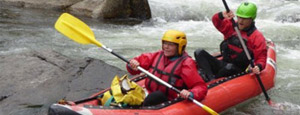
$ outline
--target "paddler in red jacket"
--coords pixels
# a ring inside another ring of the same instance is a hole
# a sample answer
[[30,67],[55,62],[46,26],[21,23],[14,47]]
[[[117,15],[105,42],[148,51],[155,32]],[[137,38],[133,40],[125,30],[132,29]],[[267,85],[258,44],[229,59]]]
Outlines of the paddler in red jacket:
[[[236,32],[235,32],[233,24],[231,20],[234,16],[232,11],[228,12],[224,11],[215,14],[212,18],[212,21],[215,27],[223,34],[224,38],[220,45],[221,55],[224,57],[221,61],[210,55],[205,50],[199,49],[194,52],[197,63],[202,76],[205,76],[204,80],[207,81],[217,78],[221,77],[228,76],[244,71],[248,68],[250,63],[247,58],[241,44],[239,40]],[[256,17],[257,8],[255,4],[248,2],[243,2],[238,8],[236,12],[237,18],[237,23],[242,37],[245,43],[254,62],[255,67],[251,69],[253,73],[258,74],[264,69],[266,65],[267,49],[266,45],[266,41],[262,33],[259,31],[257,29],[254,21]]]
[[[140,66],[153,74],[163,80],[167,82],[181,91],[180,96],[186,99],[190,96],[199,101],[201,101],[206,95],[207,91],[207,87],[201,77],[198,73],[195,61],[185,52],[185,50],[187,43],[187,39],[185,33],[175,30],[168,30],[162,38],[162,49],[156,52],[148,53],[144,53],[130,60],[130,64],[126,66],[128,71],[133,75],[141,73],[137,68],[137,66]],[[149,95],[145,99],[143,104],[146,106],[159,104],[166,101],[171,100],[178,97],[178,94],[174,91],[155,81],[147,77],[145,81],[145,86],[148,91]]]

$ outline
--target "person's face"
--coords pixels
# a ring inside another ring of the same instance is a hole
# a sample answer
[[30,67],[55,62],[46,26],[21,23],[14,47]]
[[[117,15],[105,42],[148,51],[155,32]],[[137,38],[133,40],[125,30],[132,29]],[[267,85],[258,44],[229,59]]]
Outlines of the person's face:
[[171,57],[177,55],[177,54],[178,50],[177,52],[178,48],[177,49],[178,45],[174,43],[165,41],[163,41],[163,43],[162,48],[165,56],[167,57]]
[[237,17],[237,21],[239,29],[242,30],[249,27],[251,24],[253,20],[251,18],[247,18]]

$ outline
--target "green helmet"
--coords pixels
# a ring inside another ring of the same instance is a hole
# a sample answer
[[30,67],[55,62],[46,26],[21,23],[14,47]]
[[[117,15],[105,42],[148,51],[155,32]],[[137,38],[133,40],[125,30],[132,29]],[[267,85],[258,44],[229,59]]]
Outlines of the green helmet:
[[255,4],[253,3],[247,2],[245,2],[241,4],[238,8],[236,12],[236,15],[243,18],[252,18],[254,20],[256,17],[257,8]]

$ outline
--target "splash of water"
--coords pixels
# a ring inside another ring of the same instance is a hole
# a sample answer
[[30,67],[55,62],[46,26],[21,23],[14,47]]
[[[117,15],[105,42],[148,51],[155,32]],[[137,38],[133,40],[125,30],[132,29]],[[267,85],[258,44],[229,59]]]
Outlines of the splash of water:
[[271,111],[276,115],[299,115],[300,113],[300,107],[299,105],[288,102],[280,102],[282,103],[277,103],[272,106],[272,110]]

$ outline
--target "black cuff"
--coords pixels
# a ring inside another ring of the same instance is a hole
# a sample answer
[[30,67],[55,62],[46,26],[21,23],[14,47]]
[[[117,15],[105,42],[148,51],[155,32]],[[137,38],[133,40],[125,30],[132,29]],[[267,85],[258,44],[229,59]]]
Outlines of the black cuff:
[[260,70],[261,72],[262,70],[262,65],[260,64],[255,65],[258,66]]
[[223,13],[221,12],[219,12],[218,15],[221,20],[225,19],[224,18]]
[[129,69],[132,70],[133,70],[129,64],[126,64]]

